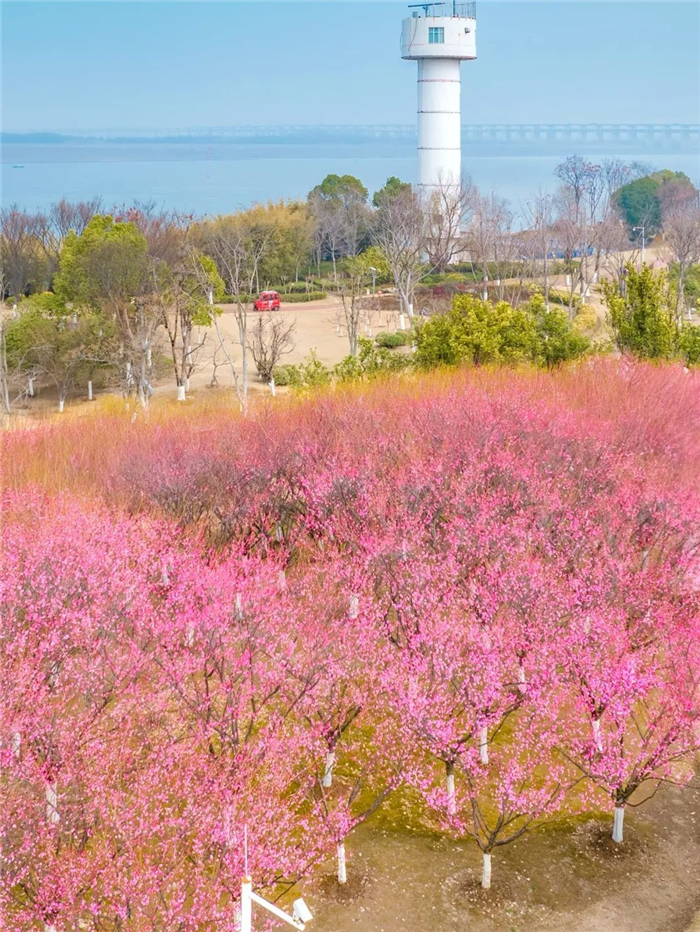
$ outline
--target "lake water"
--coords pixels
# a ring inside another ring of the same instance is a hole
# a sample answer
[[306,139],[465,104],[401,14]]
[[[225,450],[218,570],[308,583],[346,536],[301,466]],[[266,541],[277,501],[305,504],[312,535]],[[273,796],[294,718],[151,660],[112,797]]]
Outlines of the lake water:
[[[357,175],[373,193],[393,174],[412,183],[418,179],[415,149],[401,144],[326,146],[276,144],[271,145],[184,143],[116,143],[4,144],[2,148],[2,206],[16,203],[29,211],[43,209],[63,197],[73,201],[101,195],[105,207],[155,199],[159,206],[202,215],[229,212],[256,202],[283,198],[302,198],[329,173]],[[540,186],[555,190],[554,168],[565,158],[562,154],[495,154],[477,150],[463,153],[464,169],[483,192],[495,191],[509,200],[517,213]],[[696,183],[700,178],[699,153],[607,152],[587,157],[594,161],[617,156],[687,173]]]

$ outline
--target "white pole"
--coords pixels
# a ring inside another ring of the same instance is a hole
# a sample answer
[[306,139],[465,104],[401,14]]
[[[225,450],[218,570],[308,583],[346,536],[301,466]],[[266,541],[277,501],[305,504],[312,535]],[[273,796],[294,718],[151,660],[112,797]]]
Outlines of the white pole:
[[250,877],[244,877],[241,886],[241,932],[252,932],[252,901],[251,897],[252,891],[252,881]]

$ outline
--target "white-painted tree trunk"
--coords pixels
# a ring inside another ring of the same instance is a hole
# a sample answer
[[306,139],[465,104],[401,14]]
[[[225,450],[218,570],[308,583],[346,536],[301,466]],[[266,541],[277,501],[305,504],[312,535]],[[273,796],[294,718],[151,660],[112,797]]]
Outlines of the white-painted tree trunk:
[[60,399],[59,397],[59,413],[63,413],[64,411],[65,402],[65,398],[61,397]]
[[272,397],[276,397],[276,388],[275,384],[274,379],[270,379],[269,384],[270,392]]
[[614,810],[614,815],[612,836],[612,840],[617,843],[621,843],[623,840],[624,818],[624,807],[620,806],[616,806]]
[[194,625],[190,623],[187,627],[186,636],[186,643],[187,647],[192,647],[194,643],[194,639],[195,633]]
[[146,352],[146,357],[147,367],[150,369],[152,366],[152,350],[150,346],[148,346]]
[[235,608],[236,616],[239,621],[243,619],[243,610],[242,597],[240,593],[237,593],[235,597]]
[[399,313],[399,330],[404,331],[405,331],[406,327],[405,326],[405,318],[403,313]]
[[349,619],[357,619],[359,615],[359,598],[356,594],[352,594],[350,598],[349,611]]
[[287,586],[286,575],[284,570],[280,570],[278,574],[278,587],[280,591],[285,590]]
[[491,889],[491,853],[483,853],[483,861],[481,885],[483,889]]
[[56,926],[52,923],[44,923],[44,932],[56,932]]
[[447,801],[447,809],[448,815],[456,815],[456,801],[455,784],[454,765],[451,761],[446,764],[446,779]]
[[34,377],[30,376],[28,380],[28,395],[33,398],[35,394],[34,381]]
[[325,762],[325,769],[322,781],[322,785],[324,788],[328,788],[332,786],[332,778],[333,768],[335,761],[335,751],[331,750],[327,752]]
[[184,384],[177,386],[177,402],[183,401],[182,402],[186,401],[186,388]]
[[47,784],[45,792],[46,804],[46,816],[48,821],[54,825],[60,821],[60,817],[58,807],[57,786],[55,781]]
[[486,727],[482,727],[479,731],[479,753],[481,764],[488,764],[489,760],[488,751],[488,730]]
[[11,744],[13,756],[17,759],[19,759],[21,750],[21,736],[19,732],[15,731],[12,735]]
[[518,670],[518,689],[521,694],[524,694],[527,690],[527,680],[525,670],[523,666],[521,665]]
[[602,752],[603,750],[601,735],[601,731],[600,720],[596,718],[592,722],[592,727],[594,742],[597,751]]
[[488,299],[488,290],[485,288],[482,293],[482,297],[483,301],[487,301]]
[[343,843],[339,843],[337,847],[338,882],[342,884],[347,883],[346,858],[345,847]]
[[408,315],[410,320],[414,319],[413,318],[413,304],[409,302],[408,305]]
[[93,394],[93,385],[92,380],[88,380],[88,401],[92,401],[94,397]]

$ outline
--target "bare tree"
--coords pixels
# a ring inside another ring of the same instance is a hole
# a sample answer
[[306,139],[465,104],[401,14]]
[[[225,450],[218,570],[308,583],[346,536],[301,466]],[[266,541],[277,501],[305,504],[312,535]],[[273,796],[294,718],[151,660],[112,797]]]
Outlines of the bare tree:
[[504,280],[517,252],[517,245],[512,233],[513,215],[507,200],[492,192],[490,196],[481,196],[475,193],[472,219],[466,238],[466,242],[474,271],[479,268],[484,282],[488,282],[490,269],[494,274],[490,276],[496,280],[499,300],[503,299],[505,292]]
[[0,263],[2,271],[2,279],[10,294],[18,300],[26,293],[30,285],[41,275],[40,246],[38,235],[40,227],[40,218],[21,210],[16,204],[0,210]]
[[343,311],[343,316],[348,336],[351,356],[356,356],[358,351],[358,342],[360,326],[368,300],[365,295],[368,272],[367,264],[361,256],[346,260],[343,267],[339,290]]
[[530,271],[533,277],[541,276],[543,290],[546,306],[549,307],[550,271],[550,254],[552,250],[553,222],[553,199],[549,193],[540,188],[537,194],[527,205],[529,224],[531,234],[529,238],[532,249],[529,251],[531,264]]
[[451,184],[441,184],[431,189],[424,195],[423,208],[427,219],[426,240],[426,250],[430,264],[434,268],[443,272],[464,248],[463,235],[468,225],[476,194],[476,190],[470,182],[465,182],[458,186]]
[[257,318],[252,328],[249,338],[249,347],[259,375],[262,381],[274,385],[273,377],[274,369],[278,364],[282,356],[292,352],[295,344],[293,338],[295,327],[295,322],[287,322],[284,318],[265,315]]
[[[242,411],[247,412],[248,372],[248,335],[247,331],[250,297],[257,283],[260,262],[273,243],[274,229],[271,225],[257,223],[253,214],[249,212],[229,217],[220,218],[207,226],[204,232],[205,249],[214,258],[229,295],[234,299],[234,312],[238,333],[238,342],[241,348],[242,368],[240,384],[235,379],[235,383]],[[225,349],[220,329],[217,324],[215,328],[221,346],[230,361],[230,356]]]
[[49,277],[52,278],[59,266],[60,253],[66,238],[71,231],[80,237],[91,219],[102,211],[102,201],[100,197],[95,197],[89,200],[73,203],[64,198],[51,205],[47,213],[38,216],[38,237],[47,260]]
[[688,273],[692,265],[700,261],[700,194],[696,191],[692,197],[685,195],[669,201],[663,214],[663,234],[664,242],[674,261],[678,263],[678,275],[676,313],[679,321],[682,317],[684,308],[684,294]]
[[427,226],[426,216],[418,195],[408,187],[395,193],[386,192],[378,196],[378,206],[371,231],[372,242],[380,249],[392,274],[404,311],[412,318],[415,287],[426,271],[422,258],[426,248]]

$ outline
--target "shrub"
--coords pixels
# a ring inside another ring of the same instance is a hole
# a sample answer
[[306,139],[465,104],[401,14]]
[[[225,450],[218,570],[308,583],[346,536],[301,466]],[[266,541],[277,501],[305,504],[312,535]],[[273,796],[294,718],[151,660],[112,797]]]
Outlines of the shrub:
[[492,363],[499,364],[515,364],[525,362],[551,367],[581,355],[589,349],[589,341],[573,330],[566,314],[558,309],[546,310],[543,297],[537,294],[523,308],[516,308],[504,301],[493,304],[470,295],[459,295],[454,298],[452,308],[447,314],[432,317],[416,331],[416,363],[423,368],[467,362],[477,365]]
[[276,386],[284,387],[289,386],[294,386],[300,384],[302,379],[297,366],[292,364],[284,364],[275,367],[273,370],[273,378]]
[[409,331],[399,331],[394,333],[388,332],[381,332],[376,335],[375,341],[378,346],[390,349],[406,345],[411,345],[412,337]]
[[303,293],[281,294],[281,298],[284,303],[303,303],[311,301],[322,300],[327,297],[327,293],[324,291],[315,291],[317,292]]
[[602,290],[616,344],[622,352],[628,351],[642,358],[654,359],[669,358],[674,354],[677,342],[677,325],[674,313],[670,307],[666,275],[656,274],[646,265],[638,272],[631,263],[626,266],[623,295],[617,284],[606,281],[602,282]]
[[680,329],[679,338],[679,348],[684,361],[687,366],[700,366],[700,326],[693,325],[685,321]]

